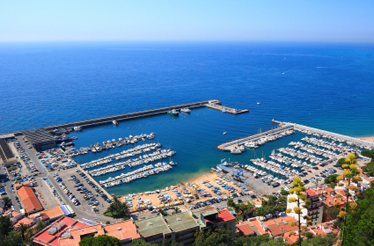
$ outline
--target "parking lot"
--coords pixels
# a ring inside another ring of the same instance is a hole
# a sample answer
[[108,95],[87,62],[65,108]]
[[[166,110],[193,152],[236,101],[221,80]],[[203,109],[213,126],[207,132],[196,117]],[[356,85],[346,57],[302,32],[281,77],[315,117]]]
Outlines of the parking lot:
[[70,169],[67,169],[63,171],[53,173],[54,178],[58,182],[60,187],[63,191],[66,197],[71,200],[73,204],[77,207],[83,207],[87,211],[98,213],[102,214],[106,210],[108,206],[110,201],[104,193],[91,181],[87,178],[85,174],[74,168]]

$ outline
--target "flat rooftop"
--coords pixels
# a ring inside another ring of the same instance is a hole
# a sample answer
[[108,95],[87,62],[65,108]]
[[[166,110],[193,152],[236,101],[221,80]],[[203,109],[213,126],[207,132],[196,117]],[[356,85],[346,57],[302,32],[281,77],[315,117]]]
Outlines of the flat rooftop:
[[146,237],[159,234],[161,233],[166,234],[171,233],[171,231],[168,226],[164,220],[163,216],[157,216],[152,218],[144,220],[134,222],[140,235],[144,237]]
[[14,157],[14,155],[11,150],[7,143],[6,143],[5,139],[0,139],[0,156],[2,160],[3,158],[3,161],[7,161],[6,160]]
[[178,214],[170,215],[164,218],[166,222],[169,226],[172,231],[176,232],[189,229],[196,227],[200,226],[199,225],[193,217],[191,213],[188,211],[186,212],[180,213]]
[[52,135],[51,133],[42,128],[38,128],[40,129],[34,129],[23,131],[23,133],[27,139],[28,139],[31,144],[36,145],[45,143],[54,142],[55,140]]

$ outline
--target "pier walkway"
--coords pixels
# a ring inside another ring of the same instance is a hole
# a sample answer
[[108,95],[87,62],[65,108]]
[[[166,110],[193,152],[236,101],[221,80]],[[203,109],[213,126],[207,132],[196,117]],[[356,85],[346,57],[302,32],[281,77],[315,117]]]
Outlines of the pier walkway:
[[209,102],[210,103],[206,104],[206,108],[207,107],[218,110],[224,112],[234,114],[234,115],[248,112],[250,111],[246,109],[243,110],[231,108],[218,104],[213,101],[209,101]]
[[280,122],[280,125],[286,126],[290,126],[294,127],[294,130],[300,131],[304,130],[316,133],[323,135],[329,136],[342,139],[356,144],[357,145],[361,145],[368,146],[372,148],[374,148],[374,143],[367,141],[363,140],[353,137],[348,136],[319,129],[302,125],[294,123]]
[[292,125],[285,125],[287,126],[282,126],[263,132],[252,135],[242,138],[230,141],[217,146],[218,149],[225,151],[229,151],[239,146],[244,144],[246,142],[251,141],[255,141],[261,138],[269,136],[276,134],[278,134],[284,131],[290,130],[294,129]]
[[53,130],[60,127],[67,128],[77,126],[84,128],[99,125],[111,123],[114,119],[118,122],[126,120],[145,117],[157,115],[161,114],[165,114],[172,109],[179,110],[183,108],[191,108],[189,109],[204,107],[209,103],[220,105],[222,103],[217,100],[208,100],[204,101],[179,105],[161,108],[143,111],[118,115],[94,119],[75,122],[57,125],[46,127],[43,129],[48,130]]

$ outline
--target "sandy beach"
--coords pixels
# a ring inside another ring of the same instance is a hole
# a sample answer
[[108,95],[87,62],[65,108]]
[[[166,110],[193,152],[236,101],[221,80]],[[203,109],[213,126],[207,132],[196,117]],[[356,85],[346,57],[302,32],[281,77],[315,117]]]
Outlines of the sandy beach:
[[364,140],[370,142],[374,142],[374,136],[369,136],[367,137],[358,137],[358,139]]
[[[190,199],[194,201],[190,203],[194,204],[198,201],[203,201],[207,200],[212,197],[220,197],[227,196],[232,193],[225,188],[228,186],[234,188],[236,192],[243,191],[254,193],[254,190],[249,190],[245,187],[241,185],[241,186],[235,182],[225,179],[222,174],[218,173],[207,173],[201,175],[197,178],[188,182],[176,184],[174,187],[168,187],[168,191],[166,188],[160,189],[160,193],[154,192],[146,192],[129,195],[121,197],[122,202],[127,202],[132,204],[133,208],[138,210],[139,206],[147,202],[150,201],[152,205],[164,206],[158,197],[159,194],[163,194],[167,193],[172,199],[171,204],[178,202],[182,198],[184,202],[184,206],[188,206],[190,204],[186,202],[188,198],[185,196],[191,195]],[[202,190],[210,194],[211,196],[204,197],[199,194],[198,190]],[[213,190],[217,188],[214,187],[219,187],[220,189],[218,193],[222,194],[221,195],[214,193]],[[196,199],[195,194],[199,195],[199,199]],[[186,190],[190,193],[186,195],[186,192],[181,192]],[[226,187],[222,187],[223,184]],[[180,194],[178,197],[178,192]]]

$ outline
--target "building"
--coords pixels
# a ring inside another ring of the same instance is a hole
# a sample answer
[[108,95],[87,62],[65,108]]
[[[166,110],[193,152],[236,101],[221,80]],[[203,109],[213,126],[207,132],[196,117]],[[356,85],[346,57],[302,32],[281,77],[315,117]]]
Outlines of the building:
[[4,138],[0,138],[0,164],[5,165],[3,166],[8,167],[18,162],[14,154],[11,150],[8,144]]
[[206,223],[206,228],[222,228],[229,231],[230,235],[233,239],[235,237],[236,227],[236,220],[234,216],[226,209],[219,211],[216,208],[212,207],[208,208],[201,211],[202,216],[203,216]]
[[21,219],[13,226],[16,228],[20,226],[20,224],[24,224],[25,226],[29,228],[30,227],[34,225],[35,223],[36,225],[35,221],[29,218],[26,217]]
[[42,210],[43,209],[40,203],[31,187],[27,185],[23,185],[16,187],[17,193],[18,195],[23,208],[28,214],[34,213]]
[[38,222],[42,221],[43,222],[47,224],[51,223],[56,220],[64,216],[65,216],[65,214],[63,210],[62,210],[60,206],[56,206],[56,207],[46,210],[42,211],[38,213],[35,213],[29,216],[29,218],[34,220]]
[[[32,237],[31,240],[35,245],[50,246],[57,246],[61,245],[60,242],[61,239],[68,238],[70,235],[70,231],[72,230],[84,228],[91,225],[89,225],[81,222],[67,217],[62,217]],[[79,245],[80,238],[79,237],[78,244],[74,244]],[[75,245],[71,244],[69,245]]]
[[194,235],[196,231],[200,231],[200,226],[190,211],[186,211],[188,212],[184,212],[164,217],[164,219],[167,224],[172,232],[172,236],[171,241],[176,241],[185,245],[189,245],[193,243],[194,241]]
[[[302,225],[306,225],[306,219],[303,218],[307,215],[308,215],[313,224],[318,224],[322,222],[323,212],[323,204],[320,199],[318,193],[310,189],[307,189],[305,193],[306,197],[306,199],[311,201],[311,206],[308,208],[304,208],[303,205],[305,205],[305,201],[300,200],[300,206],[302,214],[300,216],[300,221]],[[293,208],[297,206],[297,202],[294,202],[290,203],[289,200],[290,198],[294,198],[298,199],[296,194],[289,194],[287,197],[287,209],[291,209],[291,213],[288,214],[293,217],[297,222],[298,220],[299,215],[294,212]]]
[[56,146],[57,143],[55,139],[52,135],[52,134],[42,128],[38,128],[40,129],[35,129],[24,131],[22,132],[27,140],[30,142],[37,151],[40,151],[51,148]]
[[121,222],[117,223],[108,225],[100,225],[102,224],[91,225],[81,228],[77,228],[69,230],[65,233],[59,241],[59,246],[79,246],[79,242],[83,239],[87,237],[91,237],[95,236],[106,235],[118,238],[121,242],[122,245],[131,245],[132,241],[140,237],[134,224],[132,220],[128,220]]
[[[272,238],[277,238],[285,233],[298,229],[298,227],[296,224],[297,221],[291,216],[285,216],[287,217],[283,217],[275,219],[271,219],[267,221],[263,222],[260,221],[255,218],[249,220],[257,229],[260,233],[262,235],[267,235]],[[291,226],[292,221],[296,225],[292,226]]]
[[141,237],[141,238],[150,243],[157,243],[161,242],[165,239],[167,239],[171,241],[173,236],[171,231],[169,227],[166,223],[162,215],[139,221],[134,222],[138,232]]
[[239,237],[247,237],[256,236],[256,234],[252,229],[250,225],[243,223],[241,224],[236,225],[236,236]]
[[[339,231],[339,229],[334,229],[333,227],[333,223],[331,222],[326,222],[328,223],[323,223],[316,225],[311,226],[306,229],[305,232],[308,233],[314,233],[312,234],[316,236],[319,235],[324,236],[332,233],[336,233],[336,235]],[[289,243],[289,244],[293,244],[296,243],[299,237],[298,233],[298,229],[294,231],[285,233],[283,237],[285,241]],[[302,238],[305,239],[305,238],[306,237]]]

